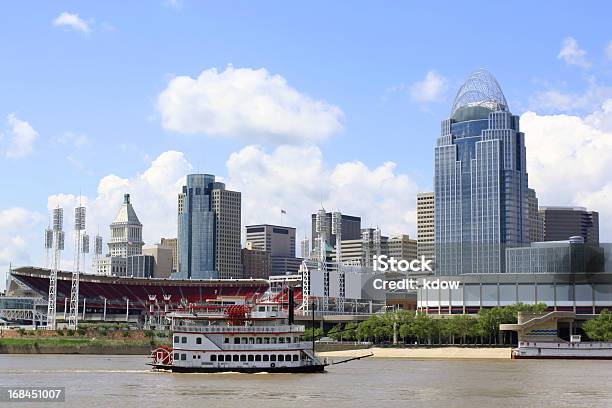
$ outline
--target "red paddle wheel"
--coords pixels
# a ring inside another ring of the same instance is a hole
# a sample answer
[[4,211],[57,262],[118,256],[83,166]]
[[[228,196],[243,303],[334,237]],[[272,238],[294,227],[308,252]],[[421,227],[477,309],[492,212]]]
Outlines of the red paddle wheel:
[[173,360],[172,357],[172,353],[173,349],[168,346],[160,346],[153,350],[150,357],[153,361],[153,365],[163,365],[168,366],[172,365]]
[[228,324],[233,326],[240,325],[244,321],[249,319],[250,315],[250,308],[245,305],[231,305],[226,308],[224,312],[225,315],[228,319]]

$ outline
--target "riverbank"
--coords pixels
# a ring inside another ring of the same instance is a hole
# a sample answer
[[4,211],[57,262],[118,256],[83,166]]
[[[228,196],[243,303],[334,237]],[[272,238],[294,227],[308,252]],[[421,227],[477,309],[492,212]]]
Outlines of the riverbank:
[[150,341],[134,340],[86,339],[88,338],[69,339],[55,338],[2,338],[0,341],[0,354],[83,354],[116,355],[148,355],[154,346]]
[[373,353],[373,358],[395,358],[418,359],[511,359],[511,348],[492,348],[488,347],[476,348],[450,347],[420,348],[415,347],[405,348],[386,348],[374,347],[368,349],[352,350],[330,351],[318,353],[321,357],[337,357],[348,358],[362,356],[368,354],[369,352]]

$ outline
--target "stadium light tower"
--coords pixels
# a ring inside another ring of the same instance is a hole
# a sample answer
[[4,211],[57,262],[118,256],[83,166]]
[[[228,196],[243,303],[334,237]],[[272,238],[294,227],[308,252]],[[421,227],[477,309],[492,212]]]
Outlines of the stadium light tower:
[[84,237],[87,236],[87,252],[89,249],[89,239],[87,235],[82,235],[86,225],[86,208],[80,205],[75,208],[75,221],[74,225],[75,233],[75,265],[72,273],[70,302],[70,312],[68,318],[68,327],[71,329],[76,329],[78,324],[78,308],[79,286],[80,265],[81,255],[83,252]]
[[50,234],[48,229],[45,234],[45,246],[53,249],[53,264],[50,272],[49,279],[48,310],[47,308],[47,330],[56,330],[56,316],[57,294],[57,273],[60,265],[61,253],[64,248],[65,238],[63,230],[63,208],[59,207],[53,210],[53,228]]

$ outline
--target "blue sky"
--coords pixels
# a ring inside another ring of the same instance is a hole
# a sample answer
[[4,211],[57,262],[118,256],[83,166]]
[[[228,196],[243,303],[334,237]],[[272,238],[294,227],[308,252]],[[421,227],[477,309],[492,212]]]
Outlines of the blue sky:
[[[272,163],[279,145],[315,146],[328,173],[343,173],[335,166],[358,162],[373,172],[386,162],[393,162],[392,175],[408,177],[394,184],[399,192],[431,189],[433,148],[441,120],[448,115],[455,92],[470,71],[485,66],[498,79],[514,114],[535,111],[538,120],[557,113],[583,120],[598,112],[611,95],[612,56],[610,18],[612,7],[608,2],[381,2],[350,1],[293,3],[269,1],[198,2],[185,0],[173,2],[14,2],[4,4],[0,19],[0,46],[3,56],[0,66],[0,149],[8,153],[13,130],[9,115],[30,125],[37,135],[25,155],[2,154],[0,162],[0,211],[17,208],[46,217],[49,197],[61,193],[96,197],[100,180],[111,174],[130,180],[148,169],[155,158],[168,151],[180,152],[193,169],[232,179],[228,158],[251,144],[258,145],[255,155],[268,155]],[[215,68],[221,74],[230,64],[236,69],[265,69],[268,74],[283,76],[287,86],[310,101],[322,102],[326,116],[336,107],[341,113],[317,141],[279,142],[277,137],[268,137],[265,130],[251,131],[248,123],[211,136],[200,130],[192,133],[165,128],[157,99],[175,77],[197,78],[203,71]],[[415,95],[415,87],[429,75],[435,82],[429,95]],[[566,200],[557,204],[574,204],[575,196],[557,196],[548,192],[547,201]],[[341,202],[352,213],[350,201],[320,195],[333,206]],[[404,218],[413,213],[413,194],[406,199]],[[301,229],[307,214],[299,214],[292,221]],[[33,217],[26,227],[40,228],[40,218]],[[79,20],[57,20],[65,12]],[[293,200],[284,196],[279,205],[290,206]],[[7,250],[3,260],[20,257]],[[606,190],[603,184],[593,187],[593,193]],[[542,153],[529,150],[527,160]],[[278,222],[274,219],[255,220],[251,214],[249,221]],[[569,46],[571,53],[560,55],[564,46]],[[371,222],[388,223],[373,216]]]

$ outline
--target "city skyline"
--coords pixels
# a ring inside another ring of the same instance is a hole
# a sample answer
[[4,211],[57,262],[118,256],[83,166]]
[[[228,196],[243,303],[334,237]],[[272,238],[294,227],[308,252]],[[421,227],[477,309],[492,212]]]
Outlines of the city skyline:
[[[519,115],[530,153],[527,168],[541,205],[583,206],[600,213],[601,241],[609,240],[612,227],[606,163],[612,158],[611,125],[609,35],[605,29],[605,10],[557,14],[557,10],[538,6],[525,19],[526,26],[546,16],[555,21],[533,45],[530,31],[498,33],[494,41],[507,41],[503,53],[478,47],[446,47],[451,25],[440,23],[439,33],[425,27],[434,17],[417,7],[399,7],[393,12],[358,7],[356,21],[336,19],[353,40],[369,14],[386,19],[386,26],[366,31],[381,47],[362,59],[362,50],[334,36],[334,24],[321,20],[313,37],[289,35],[280,42],[291,41],[314,61],[325,60],[327,70],[307,60],[298,69],[285,54],[279,55],[276,28],[279,15],[267,8],[237,7],[236,17],[223,7],[201,7],[185,0],[180,11],[160,4],[146,10],[151,21],[190,28],[202,27],[202,34],[188,41],[186,32],[178,30],[163,39],[149,31],[152,41],[135,34],[128,23],[143,10],[131,5],[111,18],[113,5],[40,5],[31,19],[28,7],[10,5],[0,28],[9,63],[0,68],[0,82],[11,97],[0,101],[2,172],[19,176],[2,178],[0,187],[6,193],[0,203],[0,274],[5,274],[9,264],[41,264],[40,231],[47,225],[47,210],[61,204],[68,209],[78,201],[78,190],[82,190],[90,218],[87,232],[104,234],[123,194],[130,193],[136,202],[158,204],[138,209],[147,243],[177,234],[164,215],[173,214],[176,194],[188,173],[208,172],[219,175],[229,189],[243,192],[243,224],[279,223],[281,209],[287,209],[284,224],[295,226],[300,241],[309,227],[309,216],[322,202],[327,209],[362,216],[364,226],[380,226],[389,236],[404,232],[416,237],[415,193],[432,190],[433,160],[431,153],[440,120],[448,116],[448,103],[471,70],[485,66],[500,80],[514,113]],[[286,103],[306,116],[292,114],[293,110],[275,111],[283,121],[236,120],[244,106],[228,109],[232,122],[222,121],[218,111],[194,112],[184,109],[186,91],[225,107],[233,99],[213,100],[208,88],[224,93],[238,79],[253,85],[243,92],[255,98],[257,90],[267,92],[274,109]],[[432,33],[427,49],[445,50],[437,55],[408,40],[421,30]],[[469,43],[473,35],[487,39],[486,27],[474,27],[474,34],[453,30],[457,43]],[[265,43],[239,47],[242,35],[255,30]],[[299,8],[286,18],[295,23],[307,22],[311,12]],[[475,4],[436,19],[482,13]],[[6,40],[27,29],[28,38],[17,44]],[[509,55],[532,62],[521,66],[506,63]],[[206,39],[204,34],[226,35],[224,44]],[[209,128],[196,119],[210,113],[214,126]],[[341,6],[331,5],[328,11],[331,17],[341,14]],[[108,62],[103,73],[95,66],[100,57]],[[57,20],[64,12],[77,17],[70,20]],[[237,23],[250,28],[231,34]],[[186,52],[195,46],[207,56]],[[150,58],[170,52],[174,58]],[[410,55],[429,55],[415,62]],[[297,52],[291,47],[281,47],[288,53]],[[40,61],[48,69],[39,73]],[[348,68],[348,60],[360,69]],[[155,45],[160,54],[149,51]],[[456,61],[449,68],[447,58]]]

